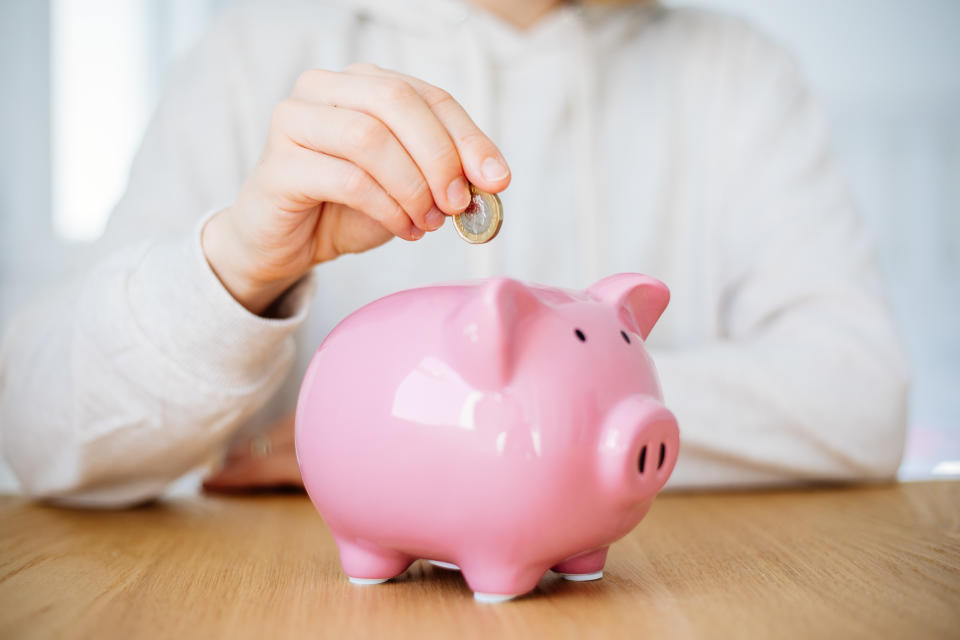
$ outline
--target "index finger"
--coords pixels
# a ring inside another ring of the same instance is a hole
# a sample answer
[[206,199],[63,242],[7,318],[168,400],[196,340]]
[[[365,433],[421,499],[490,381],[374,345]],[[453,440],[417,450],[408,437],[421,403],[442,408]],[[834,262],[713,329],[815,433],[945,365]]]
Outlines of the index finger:
[[499,149],[474,122],[463,107],[446,91],[417,78],[370,64],[362,64],[351,67],[349,71],[360,74],[398,77],[407,82],[423,99],[449,133],[460,156],[463,169],[469,181],[485,191],[496,193],[502,191],[509,185],[511,176],[509,168]]

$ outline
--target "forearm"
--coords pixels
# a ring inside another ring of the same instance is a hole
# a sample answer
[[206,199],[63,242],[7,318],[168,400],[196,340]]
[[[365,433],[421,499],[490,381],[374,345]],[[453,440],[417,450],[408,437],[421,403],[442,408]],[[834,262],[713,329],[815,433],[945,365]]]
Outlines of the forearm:
[[56,292],[23,311],[13,322],[5,339],[0,407],[3,452],[27,494],[86,504],[126,504],[157,496],[169,482],[203,461],[246,417],[266,401],[282,381],[293,360],[292,333],[303,318],[310,285],[305,281],[286,294],[279,315],[294,313],[285,319],[271,320],[253,316],[232,299],[203,260],[198,229],[188,237],[153,243],[113,254],[90,271],[77,286]]
[[753,337],[678,350],[653,352],[661,376],[666,402],[678,417],[681,433],[681,454],[671,487],[696,486],[781,484],[807,480],[887,479],[895,474],[903,450],[909,376],[896,335],[884,309],[867,301],[847,302],[796,308]]

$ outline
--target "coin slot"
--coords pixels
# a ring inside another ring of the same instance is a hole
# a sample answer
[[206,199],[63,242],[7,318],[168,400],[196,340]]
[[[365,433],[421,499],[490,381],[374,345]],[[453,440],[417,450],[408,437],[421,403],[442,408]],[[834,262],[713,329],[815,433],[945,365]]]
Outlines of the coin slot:
[[639,473],[644,473],[645,464],[645,460],[647,452],[647,448],[645,444],[641,450],[638,463]]
[[665,458],[666,451],[664,443],[661,443],[659,449],[659,457],[657,467],[658,470],[662,468]]
[[623,338],[627,344],[631,343],[630,339],[628,335],[625,331],[621,330],[620,333]]
[[586,340],[585,334],[578,328],[576,329],[575,330],[575,334],[578,339],[582,342],[585,342]]

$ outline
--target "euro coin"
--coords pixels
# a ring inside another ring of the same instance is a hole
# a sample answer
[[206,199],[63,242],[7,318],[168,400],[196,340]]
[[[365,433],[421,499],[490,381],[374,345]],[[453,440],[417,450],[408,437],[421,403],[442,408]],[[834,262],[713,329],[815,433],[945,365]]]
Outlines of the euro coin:
[[471,201],[467,208],[460,214],[453,216],[456,229],[461,238],[470,243],[475,244],[487,243],[495,237],[499,231],[503,220],[503,208],[499,197],[495,194],[485,192],[470,184]]

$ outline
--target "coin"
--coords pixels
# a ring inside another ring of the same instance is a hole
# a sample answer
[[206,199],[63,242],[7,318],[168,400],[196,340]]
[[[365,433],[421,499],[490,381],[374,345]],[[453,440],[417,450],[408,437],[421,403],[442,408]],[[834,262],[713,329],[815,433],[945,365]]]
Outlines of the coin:
[[461,238],[470,243],[479,244],[488,242],[496,236],[500,229],[503,219],[503,208],[499,197],[495,194],[485,192],[470,184],[471,201],[467,208],[460,214],[453,216],[455,227]]

